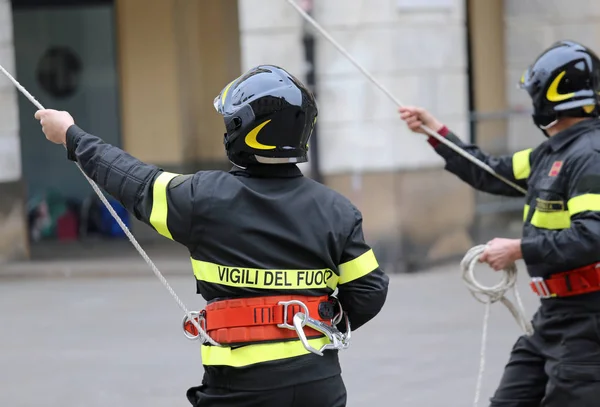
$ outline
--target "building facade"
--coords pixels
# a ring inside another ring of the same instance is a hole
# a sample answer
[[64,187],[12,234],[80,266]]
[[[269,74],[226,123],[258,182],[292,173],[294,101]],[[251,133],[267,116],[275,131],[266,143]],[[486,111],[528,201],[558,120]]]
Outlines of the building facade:
[[[3,0],[1,4],[0,63],[11,72],[46,106],[73,111],[81,126],[123,147],[134,156],[173,171],[228,168],[222,145],[223,125],[212,107],[213,99],[227,82],[252,66],[265,63],[281,65],[304,80],[313,68],[320,113],[317,125],[318,175],[313,164],[302,164],[303,171],[348,196],[363,212],[365,233],[387,271],[406,271],[458,255],[498,233],[519,234],[519,200],[503,200],[477,193],[443,170],[443,162],[420,135],[409,133],[398,118],[395,104],[326,40],[313,30],[285,0],[154,0],[79,1]],[[600,51],[600,6],[591,0],[530,0],[317,0],[297,2],[312,7],[312,15],[340,44],[403,103],[423,106],[431,110],[465,141],[475,141],[490,152],[502,154],[537,145],[544,138],[530,120],[528,96],[515,88],[519,76],[538,53],[558,39],[576,39]],[[28,258],[27,201],[51,186],[80,199],[92,192],[76,169],[64,161],[64,152],[47,145],[32,116],[35,110],[6,80],[0,81],[1,104],[0,148],[0,261]],[[312,67],[306,60],[303,39],[314,33],[316,45]],[[153,235],[136,223],[133,231],[143,239]],[[76,55],[80,63],[71,63],[66,48]]]

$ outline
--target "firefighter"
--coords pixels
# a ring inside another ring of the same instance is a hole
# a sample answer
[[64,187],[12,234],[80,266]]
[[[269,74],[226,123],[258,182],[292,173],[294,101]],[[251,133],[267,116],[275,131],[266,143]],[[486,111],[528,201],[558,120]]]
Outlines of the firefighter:
[[[516,342],[498,388],[491,400],[491,407],[594,407],[600,404],[600,237],[600,123],[599,119],[600,60],[589,48],[571,41],[559,41],[543,52],[526,71],[519,85],[529,93],[533,106],[533,122],[548,138],[535,148],[500,157],[491,157],[473,145],[464,143],[431,114],[422,108],[408,107],[399,109],[401,117],[414,132],[424,132],[418,126],[424,124],[491,166],[496,172],[526,189],[522,239],[492,239],[480,259],[498,271],[523,258],[531,279],[531,288],[540,298],[540,306],[533,318],[534,332],[532,336],[522,336]],[[497,195],[518,196],[522,194],[462,157],[431,136],[428,141],[445,160],[445,168],[476,189]]]
[[204,373],[202,385],[188,389],[187,398],[193,406],[292,406],[337,407],[346,405],[346,391],[338,359],[339,341],[332,344],[325,332],[341,340],[376,316],[386,301],[388,280],[363,236],[361,213],[346,197],[304,176],[296,164],[308,161],[308,145],[317,117],[317,105],[313,95],[300,81],[280,67],[265,65],[253,68],[227,85],[215,99],[213,104],[225,123],[224,147],[233,167],[230,171],[202,171],[186,175],[171,173],[141,161],[79,128],[67,112],[41,110],[35,113],[47,138],[54,143],[66,145],[69,159],[78,162],[85,172],[138,219],[153,227],[158,233],[189,248],[197,290],[207,302],[200,319],[207,332],[220,346],[202,344],[201,351]]

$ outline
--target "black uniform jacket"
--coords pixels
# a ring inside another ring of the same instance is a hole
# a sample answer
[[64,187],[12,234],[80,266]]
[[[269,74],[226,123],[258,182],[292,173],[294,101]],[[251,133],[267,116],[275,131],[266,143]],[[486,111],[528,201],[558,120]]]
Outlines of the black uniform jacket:
[[[77,161],[86,174],[117,200],[138,219],[150,225],[160,234],[184,245],[189,249],[198,292],[208,301],[217,299],[292,294],[318,296],[330,294],[337,288],[337,297],[348,314],[353,332],[378,314],[387,296],[388,278],[381,270],[371,248],[366,244],[363,235],[361,213],[342,195],[304,176],[296,165],[259,166],[251,170],[203,171],[188,175],[172,174],[142,162],[73,125],[67,132],[67,147],[69,159]],[[250,345],[234,348],[203,345],[201,354],[205,372],[205,383],[221,387],[253,390],[275,388],[329,377],[340,373],[337,351],[326,351],[323,357],[307,352],[299,341]],[[328,342],[325,337],[310,340],[316,349]]]
[[[527,149],[511,155],[493,157],[482,152],[477,146],[464,143],[452,133],[444,129],[439,133],[491,167],[499,174],[523,187],[527,190],[523,215],[522,252],[529,276],[547,278],[553,274],[600,262],[600,119],[586,119],[549,138],[534,149]],[[432,138],[429,142],[435,146],[435,151],[446,160],[445,168],[476,189],[493,194],[509,196],[523,196],[518,191],[459,155],[445,145]],[[594,293],[580,296],[544,300],[545,303],[560,306],[574,304],[600,309],[600,294]]]

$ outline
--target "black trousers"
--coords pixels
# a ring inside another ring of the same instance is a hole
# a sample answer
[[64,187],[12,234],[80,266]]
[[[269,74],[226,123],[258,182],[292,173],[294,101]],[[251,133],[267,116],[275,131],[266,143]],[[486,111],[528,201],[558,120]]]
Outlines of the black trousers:
[[237,391],[203,385],[198,387],[190,388],[187,393],[187,397],[193,407],[314,407],[345,407],[347,395],[345,386],[341,376],[338,375],[327,379],[277,389],[262,391]]
[[580,312],[549,313],[540,308],[532,320],[535,332],[531,337],[523,336],[518,339],[513,348],[498,389],[491,400],[491,407],[600,407],[600,313]]

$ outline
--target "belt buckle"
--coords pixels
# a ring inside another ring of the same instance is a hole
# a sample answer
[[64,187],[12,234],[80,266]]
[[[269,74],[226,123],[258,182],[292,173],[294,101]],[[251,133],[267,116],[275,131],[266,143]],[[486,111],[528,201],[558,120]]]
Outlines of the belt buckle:
[[532,279],[532,283],[534,286],[536,290],[536,292],[540,298],[547,299],[552,297],[548,286],[544,279],[540,277],[533,277]]
[[[283,324],[276,324],[280,328],[286,328],[290,330],[296,330],[295,326],[287,323],[288,317],[288,310],[289,306],[293,305],[297,305],[301,307],[304,314],[308,317],[309,313],[308,307],[302,302],[298,300],[292,300],[288,301],[282,301],[278,302],[278,305],[282,305],[284,307],[283,314]],[[306,324],[306,320],[303,320],[301,327],[304,327]]]

